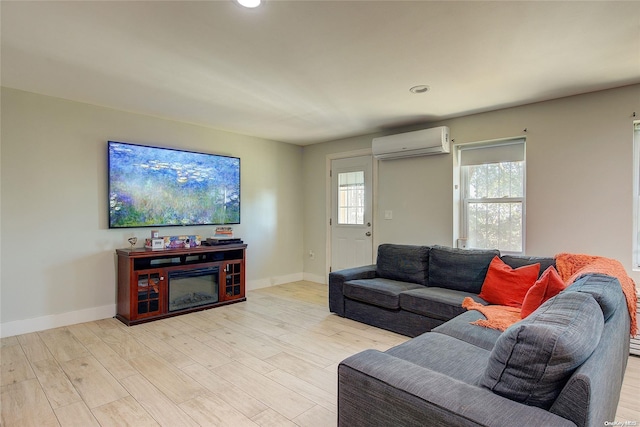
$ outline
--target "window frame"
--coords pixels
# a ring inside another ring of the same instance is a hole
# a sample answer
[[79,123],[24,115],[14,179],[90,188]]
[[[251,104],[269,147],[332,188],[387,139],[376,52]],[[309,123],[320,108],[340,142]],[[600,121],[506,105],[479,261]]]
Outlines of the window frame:
[[640,271],[640,121],[637,120],[632,122],[633,154],[633,218],[632,269],[635,271]]
[[[458,247],[473,249],[484,249],[482,248],[473,248],[469,247],[469,205],[473,203],[520,203],[522,211],[521,238],[521,251],[510,251],[499,248],[490,248],[493,249],[499,249],[502,254],[524,255],[526,250],[526,167],[527,163],[526,158],[526,138],[522,137],[465,144],[460,144],[456,146],[457,162],[454,169],[457,176],[458,186],[460,190],[458,199],[454,195],[454,203],[458,203],[458,215],[454,215],[454,222],[457,216],[458,222],[457,226],[458,232],[457,239],[454,237]],[[499,147],[514,144],[523,144],[523,160],[522,174],[523,188],[521,197],[479,198],[474,198],[468,197],[470,179],[467,166],[463,166],[460,161],[465,150]]]
[[[337,215],[336,217],[337,225],[344,226],[361,226],[365,224],[365,212],[366,208],[365,187],[366,174],[364,170],[357,169],[357,170],[342,171],[338,172],[337,181]],[[340,184],[341,175],[347,175],[349,174],[361,174],[361,180],[352,183]],[[353,212],[355,215],[355,222],[350,221]],[[343,217],[347,218],[347,222],[342,222]]]

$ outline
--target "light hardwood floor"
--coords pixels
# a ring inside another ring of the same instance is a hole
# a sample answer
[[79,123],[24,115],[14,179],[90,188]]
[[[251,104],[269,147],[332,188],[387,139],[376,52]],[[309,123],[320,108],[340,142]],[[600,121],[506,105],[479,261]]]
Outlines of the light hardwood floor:
[[[406,337],[336,316],[327,311],[327,286],[308,282],[297,282],[249,292],[245,302],[130,327],[113,318],[1,339],[1,421],[2,426],[223,426],[336,426],[337,365],[343,358],[367,348],[384,350],[406,341]],[[640,421],[640,357],[630,357],[617,416],[619,421]]]

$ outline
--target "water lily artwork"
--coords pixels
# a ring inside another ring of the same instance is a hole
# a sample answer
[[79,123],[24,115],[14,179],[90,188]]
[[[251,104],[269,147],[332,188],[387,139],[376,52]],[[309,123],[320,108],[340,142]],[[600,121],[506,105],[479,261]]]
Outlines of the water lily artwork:
[[109,197],[109,228],[117,228],[192,225],[240,224],[240,158],[126,143],[109,141],[108,145]]

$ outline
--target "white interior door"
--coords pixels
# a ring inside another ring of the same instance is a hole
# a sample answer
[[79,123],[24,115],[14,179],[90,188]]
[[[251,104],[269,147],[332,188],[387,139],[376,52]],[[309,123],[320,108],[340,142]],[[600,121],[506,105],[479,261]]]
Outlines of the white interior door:
[[373,260],[373,239],[372,166],[373,160],[371,156],[361,156],[331,160],[331,184],[332,188],[331,203],[331,271],[337,271],[342,269],[372,264]]

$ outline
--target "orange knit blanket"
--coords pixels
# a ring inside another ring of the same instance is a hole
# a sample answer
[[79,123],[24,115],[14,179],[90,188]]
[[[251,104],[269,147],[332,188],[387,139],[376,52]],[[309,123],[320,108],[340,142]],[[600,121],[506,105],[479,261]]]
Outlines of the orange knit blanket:
[[480,319],[470,323],[477,325],[502,331],[506,330],[509,326],[518,321],[521,320],[520,315],[521,310],[518,308],[499,305],[483,305],[474,301],[471,297],[465,297],[461,305],[468,310],[476,310],[483,314],[487,319]]
[[[555,256],[557,270],[564,282],[570,284],[585,274],[596,273],[605,274],[617,278],[620,283],[625,296],[631,321],[630,333],[633,337],[637,332],[637,320],[636,315],[637,297],[635,283],[628,275],[620,262],[613,259],[590,255],[561,253]],[[486,318],[471,323],[473,324],[503,331],[512,324],[520,320],[520,309],[511,307],[496,305],[483,305],[476,302],[471,297],[467,297],[463,300],[462,307],[481,312]]]
[[590,255],[562,253],[555,256],[557,270],[564,282],[570,284],[585,274],[595,273],[604,274],[617,278],[621,285],[626,300],[631,322],[630,329],[631,336],[634,336],[637,332],[637,299],[636,286],[633,280],[627,275],[626,271],[621,263],[614,259]]

